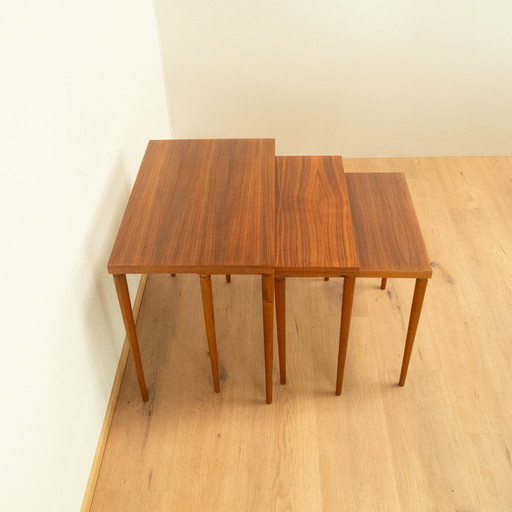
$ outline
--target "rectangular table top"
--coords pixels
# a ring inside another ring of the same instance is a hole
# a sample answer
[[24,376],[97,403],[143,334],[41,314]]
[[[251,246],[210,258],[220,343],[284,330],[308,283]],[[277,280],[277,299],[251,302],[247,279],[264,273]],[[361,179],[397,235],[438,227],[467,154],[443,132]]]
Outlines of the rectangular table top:
[[362,277],[400,277],[431,278],[432,269],[405,177],[402,173],[349,173],[345,175],[350,199],[354,226],[361,265],[358,274]]
[[286,156],[276,158],[276,274],[304,276],[332,276],[352,273],[358,269],[359,263],[348,195],[341,156]]
[[149,142],[120,226],[108,265],[109,272],[113,274],[190,272],[199,273],[258,273],[273,269],[275,260],[275,141],[271,139],[209,139],[205,140],[154,140]]

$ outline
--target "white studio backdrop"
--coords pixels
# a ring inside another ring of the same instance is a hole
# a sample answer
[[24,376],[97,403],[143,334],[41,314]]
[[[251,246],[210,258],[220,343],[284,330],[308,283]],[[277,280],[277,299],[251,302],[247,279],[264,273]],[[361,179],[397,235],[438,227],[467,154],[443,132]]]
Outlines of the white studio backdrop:
[[512,136],[512,2],[505,0],[476,1],[370,0],[263,0],[256,2],[193,0],[182,1],[156,0],[168,99],[175,137],[275,137],[278,154],[341,154],[348,157],[489,155],[510,155]]
[[[0,428],[0,511],[79,511],[82,502],[124,338],[124,330],[112,278],[106,270],[107,259],[148,139],[170,137],[155,15],[152,3],[90,0],[62,1],[40,1],[3,2],[0,17],[0,215],[2,226],[2,327],[0,369],[2,400]],[[132,299],[137,288],[137,279],[130,279]]]

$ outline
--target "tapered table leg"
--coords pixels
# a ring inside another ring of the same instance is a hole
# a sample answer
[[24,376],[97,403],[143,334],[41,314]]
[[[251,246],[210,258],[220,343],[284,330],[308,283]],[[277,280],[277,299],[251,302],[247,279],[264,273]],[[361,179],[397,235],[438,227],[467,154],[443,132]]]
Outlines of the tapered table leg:
[[381,283],[381,288],[383,291],[386,287],[387,283],[387,278],[382,278]]
[[404,353],[400,377],[399,384],[400,386],[404,386],[414,342],[422,307],[428,281],[427,279],[417,279],[416,281],[412,303],[408,328]]
[[212,286],[210,275],[200,275],[200,279],[202,296],[203,308],[207,337],[213,379],[214,389],[216,393],[220,392],[217,349],[215,327]]
[[138,341],[136,330],[126,277],[124,274],[117,274],[113,276],[124,323],[134,362],[136,374],[143,401],[148,401],[148,394],[144,376]]
[[355,285],[355,277],[345,277],[344,280],[341,317],[339,349],[337,375],[336,390],[337,395],[341,395],[342,388],[345,364],[350,326],[354,293]]
[[227,283],[231,283],[231,276],[230,274],[226,274],[226,281]]
[[272,384],[273,362],[273,319],[274,297],[274,276],[271,274],[264,274],[262,277],[262,291],[263,313],[264,343],[265,374],[266,388],[266,404],[272,404]]
[[286,303],[285,278],[276,278],[274,282],[275,286],[276,312],[276,319],[277,335],[279,359],[280,379],[281,384],[286,384]]

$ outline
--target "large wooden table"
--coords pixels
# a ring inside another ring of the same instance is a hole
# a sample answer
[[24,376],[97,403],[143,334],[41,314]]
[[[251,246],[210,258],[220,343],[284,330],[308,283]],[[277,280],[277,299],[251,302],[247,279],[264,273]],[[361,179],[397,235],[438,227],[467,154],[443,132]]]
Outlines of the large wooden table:
[[272,351],[275,242],[275,144],[273,139],[245,139],[241,140],[166,140],[149,142],[121,224],[108,264],[108,271],[113,275],[143,400],[148,400],[148,395],[125,274],[198,273],[200,278],[215,391],[219,392],[219,383],[211,282],[210,274],[261,274],[263,311],[266,393],[267,404],[272,401]]

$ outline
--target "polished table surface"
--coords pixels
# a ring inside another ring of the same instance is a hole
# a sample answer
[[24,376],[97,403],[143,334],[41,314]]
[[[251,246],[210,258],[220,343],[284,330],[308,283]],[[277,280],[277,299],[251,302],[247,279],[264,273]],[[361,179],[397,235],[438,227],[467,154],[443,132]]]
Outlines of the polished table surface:
[[221,140],[154,140],[149,142],[122,221],[108,264],[109,272],[115,274],[138,273],[260,273],[266,270],[273,271],[275,251],[275,144],[273,139],[251,139]]
[[359,277],[372,277],[431,278],[432,268],[405,177],[402,173],[350,173],[345,175],[350,198],[352,215],[360,261]]
[[275,271],[276,275],[290,276],[345,276],[359,269],[359,262],[347,188],[341,156],[276,156],[276,256]]

